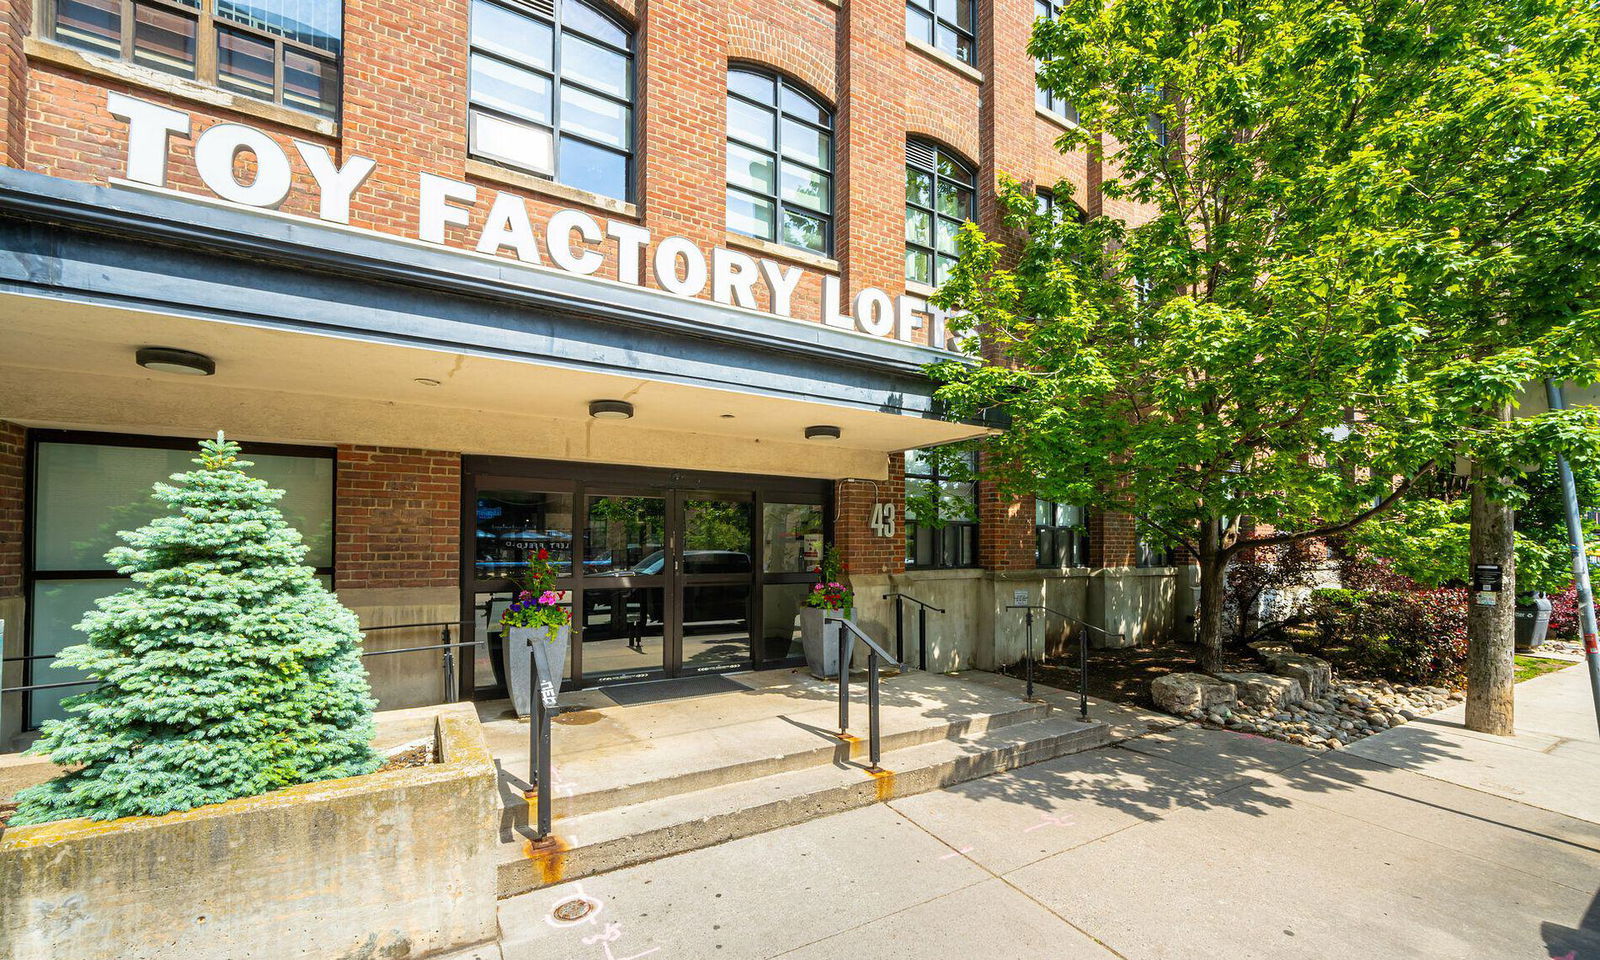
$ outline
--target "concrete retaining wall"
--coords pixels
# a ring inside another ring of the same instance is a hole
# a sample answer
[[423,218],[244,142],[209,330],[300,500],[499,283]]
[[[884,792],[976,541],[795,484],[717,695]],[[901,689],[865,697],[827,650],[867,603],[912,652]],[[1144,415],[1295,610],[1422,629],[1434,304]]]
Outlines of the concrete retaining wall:
[[471,705],[440,706],[436,724],[440,764],[310,784],[160,817],[134,817],[104,822],[73,820],[6,830],[0,837],[0,956],[12,960],[404,960],[496,939],[494,851],[498,818],[493,764]]
[[[850,577],[856,596],[855,621],[874,638],[882,638],[893,653],[894,603],[880,598],[898,590],[945,610],[944,615],[928,614],[928,669],[939,671],[995,668],[1022,660],[1026,647],[1026,630],[1022,612],[1008,609],[1022,590],[1030,603],[1043,604],[1066,615],[1123,636],[1126,645],[1164,641],[1192,628],[1194,567],[996,571],[972,569],[914,571],[899,575]],[[1065,655],[1076,650],[1078,628],[1062,618],[1041,616],[1034,625],[1034,654]],[[906,659],[913,666],[918,665],[916,607],[908,602],[904,611]],[[1091,646],[1107,646],[1113,642],[1098,632],[1089,631]]]

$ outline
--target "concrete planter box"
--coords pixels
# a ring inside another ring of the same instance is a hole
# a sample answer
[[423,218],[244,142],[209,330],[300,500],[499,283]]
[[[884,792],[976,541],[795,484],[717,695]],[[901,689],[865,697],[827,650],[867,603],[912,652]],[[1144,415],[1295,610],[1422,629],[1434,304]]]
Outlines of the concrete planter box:
[[530,716],[532,711],[530,666],[531,650],[530,642],[543,644],[552,677],[548,678],[559,692],[570,643],[570,626],[563,626],[554,630],[541,627],[512,627],[507,630],[504,651],[507,686],[518,717]]
[[356,956],[400,960],[491,942],[498,936],[494,858],[499,816],[493,764],[471,705],[441,707],[435,722],[440,763],[294,787],[159,817],[132,817],[111,821],[69,820],[10,829],[0,835],[0,956],[12,960],[321,960]]
[[[812,607],[802,607],[800,611],[802,632],[802,644],[809,669],[813,676],[822,679],[837,678],[839,670],[839,638],[844,629],[840,624],[825,624],[825,615],[828,611]],[[850,637],[846,653],[847,664],[854,647],[854,638]],[[839,611],[844,617],[849,618],[850,610]]]

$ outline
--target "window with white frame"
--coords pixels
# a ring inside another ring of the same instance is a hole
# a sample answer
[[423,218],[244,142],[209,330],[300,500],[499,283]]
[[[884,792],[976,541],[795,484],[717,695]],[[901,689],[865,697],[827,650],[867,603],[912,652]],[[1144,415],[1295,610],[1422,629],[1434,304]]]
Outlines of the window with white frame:
[[594,4],[581,0],[472,0],[469,66],[469,150],[476,157],[531,172],[584,191],[626,201],[633,200],[634,108],[635,75],[632,30]]
[[793,82],[772,72],[739,66],[729,70],[727,114],[727,223],[729,230],[831,257],[833,238],[833,116],[827,106]]

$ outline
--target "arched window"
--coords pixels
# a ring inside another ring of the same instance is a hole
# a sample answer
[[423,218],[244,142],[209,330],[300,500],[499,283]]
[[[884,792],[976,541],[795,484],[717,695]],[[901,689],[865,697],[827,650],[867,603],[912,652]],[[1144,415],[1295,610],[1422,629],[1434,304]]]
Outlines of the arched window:
[[975,175],[972,168],[936,144],[918,140],[909,140],[906,149],[906,280],[933,285],[941,284],[958,256],[956,236],[963,223],[976,219],[975,196]]
[[729,70],[727,114],[727,225],[730,230],[827,256],[832,254],[833,172],[832,111],[786,78],[746,67]]
[[586,0],[473,0],[471,18],[469,149],[474,156],[539,174],[576,188],[625,201],[633,200],[634,97],[633,40],[631,30]]

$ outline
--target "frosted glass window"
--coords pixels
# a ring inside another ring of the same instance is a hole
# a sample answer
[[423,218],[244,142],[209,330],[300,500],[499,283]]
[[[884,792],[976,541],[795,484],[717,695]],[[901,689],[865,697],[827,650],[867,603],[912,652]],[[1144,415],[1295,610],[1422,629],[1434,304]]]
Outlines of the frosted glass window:
[[[36,446],[35,477],[34,568],[37,572],[110,570],[104,556],[107,550],[122,543],[116,533],[141,527],[165,510],[150,494],[153,483],[192,468],[195,450],[46,442]],[[318,567],[330,567],[333,561],[333,461],[329,458],[259,454],[243,456],[254,464],[249,473],[286,492],[278,504],[288,522],[300,532],[310,547],[306,563]]]

